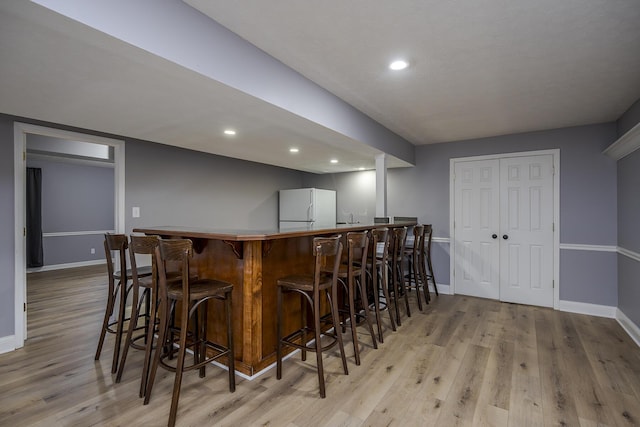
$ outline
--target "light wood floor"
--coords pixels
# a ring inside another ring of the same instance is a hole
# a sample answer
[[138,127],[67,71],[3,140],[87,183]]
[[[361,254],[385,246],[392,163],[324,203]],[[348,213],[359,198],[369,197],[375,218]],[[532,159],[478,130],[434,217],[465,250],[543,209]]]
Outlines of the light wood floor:
[[[535,425],[595,426],[640,425],[640,350],[614,320],[466,297],[442,295],[421,313],[413,303],[414,314],[394,333],[387,329],[384,343],[375,351],[362,331],[362,365],[357,367],[349,357],[349,376],[342,375],[339,361],[335,354],[326,355],[327,399],[319,398],[313,356],[303,363],[296,357],[285,361],[283,379],[277,381],[274,368],[251,382],[238,377],[237,391],[229,394],[226,372],[212,365],[203,380],[194,371],[185,375],[178,413],[178,425],[279,426],[433,426],[474,425],[520,426]],[[0,426],[89,426],[94,425],[159,426],[167,424],[173,375],[165,371],[160,372],[150,404],[145,407],[137,396],[142,353],[131,349],[122,383],[114,384],[110,369],[114,336],[108,336],[100,362],[93,359],[106,293],[104,266],[29,275],[28,285],[28,339],[23,349],[0,356]],[[347,341],[348,354],[352,354],[351,341]]]

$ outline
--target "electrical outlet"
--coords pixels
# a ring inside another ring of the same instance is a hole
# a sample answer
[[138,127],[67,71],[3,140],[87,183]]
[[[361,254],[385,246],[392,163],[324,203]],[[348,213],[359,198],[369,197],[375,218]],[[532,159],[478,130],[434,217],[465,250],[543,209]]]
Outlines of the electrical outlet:
[[90,251],[91,254],[95,254],[95,248],[91,248]]

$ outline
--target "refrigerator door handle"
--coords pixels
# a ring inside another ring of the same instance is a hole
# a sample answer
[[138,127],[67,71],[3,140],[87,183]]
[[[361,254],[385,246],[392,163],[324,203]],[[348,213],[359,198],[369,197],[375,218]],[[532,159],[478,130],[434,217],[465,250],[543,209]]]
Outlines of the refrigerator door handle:
[[308,210],[308,214],[307,216],[309,221],[314,221],[315,219],[313,217],[313,203],[312,201],[309,205]]

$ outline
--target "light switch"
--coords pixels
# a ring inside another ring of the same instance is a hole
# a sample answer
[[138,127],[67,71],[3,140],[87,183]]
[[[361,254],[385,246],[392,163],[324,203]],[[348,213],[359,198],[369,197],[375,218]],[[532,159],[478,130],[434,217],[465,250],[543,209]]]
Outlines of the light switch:
[[135,218],[139,218],[140,216],[140,208],[138,207],[133,207],[132,210],[132,217]]

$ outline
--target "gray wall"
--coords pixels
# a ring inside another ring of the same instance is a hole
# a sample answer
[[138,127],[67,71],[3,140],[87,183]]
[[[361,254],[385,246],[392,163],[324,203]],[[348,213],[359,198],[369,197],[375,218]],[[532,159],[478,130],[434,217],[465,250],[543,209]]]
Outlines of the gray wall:
[[[435,238],[449,238],[449,160],[453,158],[560,148],[560,244],[617,245],[617,231],[616,162],[601,152],[616,139],[616,124],[610,123],[450,143],[418,146],[416,150],[416,167],[388,170],[388,212],[390,216],[418,216],[420,222],[433,224]],[[617,305],[617,278],[615,254],[604,251],[563,250],[560,254],[560,299],[564,300],[613,306]],[[449,244],[435,242],[433,250],[434,268],[438,283],[449,284]],[[334,177],[305,175],[305,185],[320,185],[327,182],[333,182],[338,193],[342,192],[342,186],[349,188],[348,178],[357,179],[357,173]]]
[[[51,233],[110,230],[114,230],[114,168],[107,166],[96,166],[63,159],[28,158],[27,167],[42,168],[42,219],[43,233]],[[43,241],[45,266],[87,261],[104,260],[103,237],[100,233],[96,235],[44,236]],[[95,253],[91,254],[93,248]]]
[[14,313],[14,262],[14,180],[13,119],[0,114],[0,338],[14,334],[14,324],[15,320]]
[[[126,144],[126,228],[128,232],[137,227],[168,225],[176,225],[231,229],[272,229],[278,225],[278,190],[282,188],[296,188],[301,186],[301,172],[250,162],[202,153],[148,142],[128,140]],[[131,218],[133,206],[140,208],[141,218]]]
[[[636,151],[618,161],[618,244],[620,248],[640,254],[640,149]],[[619,276],[618,291],[619,309],[640,328],[640,261],[622,254],[618,254],[618,272]],[[621,132],[619,136],[640,122],[640,100],[618,120],[618,128]]]

